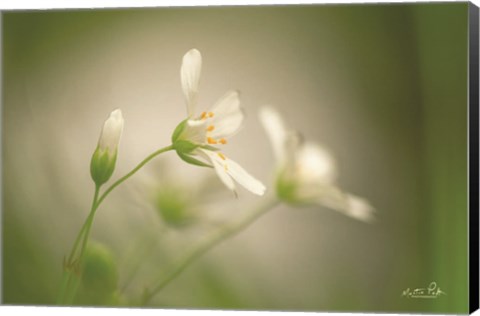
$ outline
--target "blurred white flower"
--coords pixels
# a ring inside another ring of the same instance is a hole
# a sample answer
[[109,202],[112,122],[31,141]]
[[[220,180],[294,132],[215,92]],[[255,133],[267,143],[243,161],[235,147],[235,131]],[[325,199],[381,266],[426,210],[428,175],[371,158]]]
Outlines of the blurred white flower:
[[277,167],[276,182],[277,196],[287,202],[297,204],[318,204],[338,211],[357,219],[368,222],[372,220],[374,209],[367,200],[343,191],[335,184],[338,176],[336,162],[332,155],[325,149],[317,144],[303,141],[295,131],[287,129],[279,113],[271,107],[264,107],[260,109],[259,116],[272,145]]
[[101,132],[97,147],[92,157],[90,168],[92,178],[98,186],[108,181],[112,174],[115,168],[118,147],[124,124],[124,120],[120,109],[116,109],[111,113],[109,117],[105,122]]
[[[188,118],[179,124],[172,135],[172,143],[180,158],[189,163],[196,165],[213,167],[221,180],[231,191],[236,192],[234,180],[251,192],[258,195],[263,195],[265,191],[265,186],[247,172],[238,164],[221,153],[215,145],[225,145],[230,137],[236,133],[242,125],[244,116],[240,106],[239,93],[235,91],[229,91],[214,104],[210,110],[196,115],[196,107],[202,60],[200,52],[193,48],[184,55],[181,70],[181,77],[182,89],[186,99]],[[206,163],[196,158],[201,157]]]

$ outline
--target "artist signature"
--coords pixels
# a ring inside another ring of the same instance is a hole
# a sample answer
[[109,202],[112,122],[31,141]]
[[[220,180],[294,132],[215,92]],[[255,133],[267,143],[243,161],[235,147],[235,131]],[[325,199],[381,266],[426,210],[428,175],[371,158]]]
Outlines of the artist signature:
[[436,298],[441,295],[446,295],[446,293],[441,290],[440,287],[438,287],[436,282],[431,282],[429,286],[426,288],[420,288],[412,289],[408,288],[402,292],[402,296],[410,298]]

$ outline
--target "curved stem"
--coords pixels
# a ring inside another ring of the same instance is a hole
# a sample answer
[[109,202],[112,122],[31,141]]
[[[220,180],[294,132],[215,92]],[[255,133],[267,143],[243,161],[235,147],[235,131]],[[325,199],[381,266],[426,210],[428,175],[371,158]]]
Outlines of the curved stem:
[[191,264],[215,246],[240,232],[277,205],[280,202],[274,198],[268,199],[261,205],[236,222],[226,225],[213,233],[202,241],[182,258],[177,264],[170,269],[166,274],[162,275],[157,283],[151,291],[146,291],[142,298],[141,304],[146,305],[151,299],[155,295],[159,292],[178,276]]
[[[85,232],[83,236],[83,240],[78,257],[78,261],[75,265],[80,269],[83,259],[87,243],[88,243],[89,236],[95,213],[98,208],[97,199],[98,199],[100,186],[96,185],[95,187],[95,191],[93,200],[90,212],[85,224]],[[72,304],[76,294],[80,281],[80,276],[75,276],[72,281],[68,287],[71,288],[70,292],[67,291],[66,302],[68,304]],[[72,277],[70,275],[70,280]]]
[[[79,243],[83,236],[84,243],[86,239],[88,239],[89,230],[92,223],[94,214],[96,209],[96,203],[98,198],[100,186],[96,186],[91,208],[89,214],[76,239],[67,262],[65,262],[69,265],[73,264],[73,258],[78,249]],[[69,289],[71,285],[73,274],[71,270],[65,270],[63,274],[59,297],[58,296],[57,302],[61,304],[69,300],[70,295],[68,295]],[[79,264],[82,257],[84,249],[84,245],[82,246],[79,257]],[[87,231],[85,235],[84,234],[85,231]]]
[[97,200],[99,195],[99,191],[100,187],[96,185],[95,189],[94,198],[92,203],[91,210],[86,222],[86,227],[84,236],[78,259],[79,261],[79,265],[81,264],[82,260],[88,240],[95,213],[98,208],[98,205]]
[[[96,186],[93,200],[89,215],[88,216],[79,233],[72,249],[72,251],[69,257],[68,262],[71,262],[79,245],[80,240],[81,240],[84,235],[85,230],[88,228],[89,224],[93,219],[94,214],[96,210],[95,206],[98,198],[99,192],[99,188],[100,187]],[[84,239],[85,241],[85,236]]]
[[79,243],[85,231],[87,224],[88,220],[88,216],[87,219],[84,223],[79,233],[78,234],[73,247],[68,258],[67,262],[72,262],[73,259],[76,251],[79,245]]
[[[113,184],[99,197],[99,191],[100,187],[96,186],[93,200],[90,212],[86,220],[78,234],[68,258],[67,264],[73,264],[73,259],[78,250],[79,244],[83,237],[81,247],[76,264],[80,265],[85,251],[94,217],[96,211],[105,198],[119,185],[133,175],[147,163],[160,154],[173,149],[172,145],[160,149],[149,155],[132,170]],[[63,274],[59,295],[57,301],[58,304],[66,303],[73,301],[79,282],[79,278],[78,278],[72,282],[73,272],[66,269]]]
[[98,201],[97,206],[98,207],[108,195],[111,191],[112,191],[119,185],[130,177],[151,160],[160,154],[169,151],[173,149],[173,145],[169,145],[156,151],[148,156],[140,163],[133,169],[128,173],[126,175],[119,179],[106,190],[100,197]]

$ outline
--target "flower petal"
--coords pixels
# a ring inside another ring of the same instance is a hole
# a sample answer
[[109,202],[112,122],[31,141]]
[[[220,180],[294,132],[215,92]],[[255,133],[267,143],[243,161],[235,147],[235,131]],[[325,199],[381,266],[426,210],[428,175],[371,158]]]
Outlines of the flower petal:
[[187,120],[184,130],[181,135],[181,139],[185,139],[195,143],[201,144],[205,143],[206,135],[206,122],[201,120]]
[[183,58],[181,68],[181,79],[182,89],[186,100],[188,116],[190,117],[194,116],[197,99],[199,82],[201,72],[202,62],[202,58],[200,52],[196,49],[192,49],[186,53]]
[[263,195],[266,189],[264,185],[244,170],[240,165],[233,161],[212,151],[203,149],[197,150],[207,157],[212,163],[219,177],[226,186],[231,190],[235,192],[235,185],[232,178],[248,190],[255,194],[259,195]]
[[99,148],[103,150],[108,150],[112,155],[116,151],[123,131],[124,121],[121,110],[117,109],[112,111],[108,118],[105,122],[100,136],[98,144]]
[[347,209],[347,215],[362,221],[368,222],[372,222],[374,219],[374,214],[375,210],[371,204],[365,199],[354,195],[348,194],[347,197],[348,206]]
[[366,199],[341,191],[340,189],[334,186],[327,186],[322,189],[321,195],[317,201],[321,205],[341,212],[356,219],[366,222],[371,222],[374,218],[373,214],[375,210],[369,203]]
[[238,91],[229,91],[216,102],[210,111],[214,113],[214,116],[211,122],[216,128],[209,134],[215,139],[228,137],[232,136],[239,130],[243,123],[244,115],[240,106],[240,102],[239,95]]
[[236,181],[241,185],[251,192],[260,196],[265,193],[266,187],[258,180],[251,175],[246,171],[237,163],[230,159],[226,159],[227,170],[228,174]]
[[295,165],[295,170],[296,176],[299,181],[307,183],[326,184],[333,184],[337,177],[337,168],[335,160],[328,150],[317,144],[307,142],[301,146],[297,151]]
[[260,120],[263,126],[272,145],[273,149],[274,155],[278,163],[282,164],[285,159],[285,146],[287,135],[287,131],[285,127],[284,123],[281,117],[277,111],[273,107],[265,106],[260,108],[259,115]]
[[234,192],[235,192],[235,185],[232,179],[228,174],[225,165],[224,161],[219,157],[218,158],[218,154],[212,151],[207,150],[203,149],[199,149],[197,152],[205,157],[212,162],[212,164],[217,174],[221,181],[225,184],[227,188]]

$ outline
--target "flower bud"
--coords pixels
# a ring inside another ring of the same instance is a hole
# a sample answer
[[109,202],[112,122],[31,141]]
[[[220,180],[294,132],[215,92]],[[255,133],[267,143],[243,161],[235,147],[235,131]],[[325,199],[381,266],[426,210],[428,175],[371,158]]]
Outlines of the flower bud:
[[110,305],[114,300],[117,295],[118,279],[119,278],[116,263],[113,255],[109,248],[97,242],[90,242],[87,247],[82,267],[81,282],[82,287],[81,288],[80,297],[89,305]]
[[155,193],[155,206],[159,214],[165,223],[172,227],[179,228],[187,226],[192,223],[194,219],[192,210],[193,204],[192,192],[189,192],[188,188],[185,188],[173,185],[164,185]]
[[115,166],[117,154],[117,150],[121,135],[123,130],[124,120],[120,109],[118,109],[113,111],[105,122],[99,139],[97,147],[92,157],[90,168],[92,178],[97,185],[99,186],[107,182],[113,173]]

